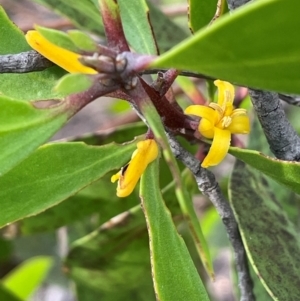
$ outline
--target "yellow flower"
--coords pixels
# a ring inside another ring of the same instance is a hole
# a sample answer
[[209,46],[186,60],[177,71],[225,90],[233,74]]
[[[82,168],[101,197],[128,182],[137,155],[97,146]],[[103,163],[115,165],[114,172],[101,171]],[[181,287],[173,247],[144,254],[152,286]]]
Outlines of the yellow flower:
[[28,43],[32,48],[41,54],[49,60],[53,62],[70,73],[96,74],[97,71],[80,63],[78,59],[82,56],[81,55],[66,49],[60,47],[52,43],[44,37],[37,31],[33,30],[29,30],[25,36]]
[[157,143],[152,139],[146,139],[148,140],[141,141],[137,143],[137,148],[132,155],[131,160],[127,165],[122,168],[119,172],[111,177],[111,182],[115,183],[114,182],[118,180],[117,193],[117,197],[125,197],[131,194],[135,187],[139,179],[144,172],[148,165],[150,163],[156,159],[159,153]]
[[250,131],[250,122],[245,109],[234,109],[233,105],[234,95],[234,87],[229,83],[221,80],[217,80],[213,83],[218,87],[218,103],[210,103],[209,106],[196,105],[188,106],[184,113],[198,116],[202,118],[199,124],[198,129],[201,135],[205,137],[213,140],[209,152],[203,161],[201,166],[205,168],[219,164],[224,158],[229,150],[231,138],[231,134],[248,134]]

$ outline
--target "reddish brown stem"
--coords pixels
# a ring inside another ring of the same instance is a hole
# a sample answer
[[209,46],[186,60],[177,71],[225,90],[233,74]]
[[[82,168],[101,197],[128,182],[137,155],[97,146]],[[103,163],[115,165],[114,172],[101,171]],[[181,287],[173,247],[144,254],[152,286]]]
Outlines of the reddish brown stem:
[[107,39],[108,48],[112,48],[118,52],[118,53],[130,50],[126,40],[122,25],[120,16],[119,7],[117,1],[111,0],[99,0],[100,9]]

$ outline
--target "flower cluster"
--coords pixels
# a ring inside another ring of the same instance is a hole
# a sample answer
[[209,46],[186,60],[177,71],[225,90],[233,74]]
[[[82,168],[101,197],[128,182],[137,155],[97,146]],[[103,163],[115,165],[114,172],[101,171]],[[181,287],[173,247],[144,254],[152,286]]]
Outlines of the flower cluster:
[[[250,132],[250,122],[245,109],[234,109],[233,105],[234,95],[234,87],[229,83],[221,80],[217,80],[213,83],[218,87],[218,103],[211,102],[208,106],[198,105],[189,106],[185,111],[186,114],[194,115],[202,118],[199,123],[198,130],[203,137],[213,139],[210,149],[201,166],[205,168],[219,164],[224,158],[229,150],[231,138],[231,134],[246,134]],[[158,155],[158,147],[154,139],[148,139],[137,144],[137,149],[133,154],[130,162],[111,178],[112,183],[118,180],[117,195],[120,197],[126,197],[132,192],[142,174],[150,162],[152,162]],[[96,70],[82,64],[79,60],[81,55],[53,44],[37,31],[27,31],[26,37],[27,41],[32,48],[44,56],[70,73],[97,74]]]
[[202,118],[201,119],[198,128],[198,130],[203,137],[213,139],[209,152],[203,161],[201,166],[205,168],[219,164],[224,158],[229,150],[231,138],[231,134],[248,134],[250,131],[250,122],[245,109],[237,108],[239,109],[234,109],[233,105],[234,95],[234,87],[229,82],[218,80],[214,82],[218,89],[218,102],[216,103],[211,102],[209,106],[197,105],[188,106],[184,113],[194,115]]

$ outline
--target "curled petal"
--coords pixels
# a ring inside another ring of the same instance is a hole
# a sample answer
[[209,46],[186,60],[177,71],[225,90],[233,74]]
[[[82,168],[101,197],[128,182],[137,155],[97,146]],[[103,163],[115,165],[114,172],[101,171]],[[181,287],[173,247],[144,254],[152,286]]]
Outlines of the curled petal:
[[52,43],[41,35],[38,31],[31,30],[27,32],[25,37],[29,45],[35,50],[51,61],[67,71],[73,73],[96,74],[98,72],[93,69],[89,67],[82,65],[78,60],[81,56],[81,55],[60,47]]
[[250,121],[248,116],[244,114],[240,115],[233,115],[232,117],[232,121],[230,125],[227,128],[231,133],[236,134],[248,134],[250,131]]
[[217,128],[215,128],[214,138],[212,144],[208,153],[201,165],[202,167],[206,168],[210,166],[214,166],[218,164],[223,160],[227,153],[229,149],[231,138],[231,134],[229,130],[225,130]]
[[188,107],[185,109],[185,114],[198,116],[208,120],[209,121],[214,125],[217,118],[217,112],[212,108],[207,106],[197,105],[193,105]]
[[235,95],[235,93],[234,86],[228,82],[219,80],[215,80],[214,83],[218,88],[218,103],[223,109],[225,112],[228,105],[232,105]]
[[148,165],[150,163],[157,158],[159,152],[157,144],[154,139],[146,139],[148,140],[141,141],[137,143],[137,150],[133,153],[132,158],[128,165],[115,175],[111,177],[111,181],[114,182],[118,179],[117,196],[120,197],[125,197],[131,194],[135,187],[139,179],[144,172]]

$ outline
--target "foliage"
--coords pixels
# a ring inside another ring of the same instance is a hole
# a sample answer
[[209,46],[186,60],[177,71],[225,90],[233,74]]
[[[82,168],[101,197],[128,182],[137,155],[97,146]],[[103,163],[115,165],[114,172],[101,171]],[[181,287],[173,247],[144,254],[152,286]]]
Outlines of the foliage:
[[[299,234],[300,194],[300,138],[287,119],[278,99],[281,93],[300,93],[298,72],[300,43],[296,29],[299,25],[299,1],[262,0],[247,4],[232,12],[228,12],[226,1],[189,0],[189,19],[185,20],[185,28],[148,1],[83,0],[76,2],[61,0],[34,0],[69,18],[74,28],[65,32],[38,26],[25,37],[0,6],[0,229],[0,272],[0,299],[9,301],[28,300],[41,285],[54,262],[53,274],[63,283],[67,277],[74,285],[74,297],[79,301],[105,300],[218,301],[209,283],[219,274],[212,266],[222,244],[228,246],[228,240],[224,235],[216,242],[216,237],[224,232],[223,223],[233,250],[241,301],[264,300],[291,301],[300,299],[300,247]],[[142,121],[118,125],[109,130],[69,138],[65,141],[48,141],[67,121],[93,101],[103,96],[127,101]],[[30,258],[22,263],[14,261],[20,251],[19,243],[37,239],[39,246],[44,238],[53,249],[53,233],[67,233],[67,250],[58,260],[53,251],[40,254],[38,249],[23,258]],[[225,162],[210,171],[206,167],[219,164],[228,152],[236,158],[235,165]],[[278,111],[279,131],[275,132],[267,118]],[[285,156],[276,159],[268,150],[275,143]],[[256,89],[277,91],[270,103],[264,103],[264,92]],[[39,64],[48,63],[47,67],[27,67],[32,55]],[[193,206],[200,194],[202,201],[207,197],[205,209]],[[247,142],[234,134],[249,133],[249,119],[251,132]],[[232,84],[248,87],[253,105],[249,101],[245,88],[234,88]],[[262,97],[258,101],[253,91],[260,91]],[[213,83],[213,79],[219,89],[217,97]],[[299,120],[291,120],[299,130]],[[32,52],[30,45],[41,54]],[[63,276],[58,265],[63,265]],[[228,0],[230,9],[234,1]],[[253,290],[251,277],[256,284]]]

